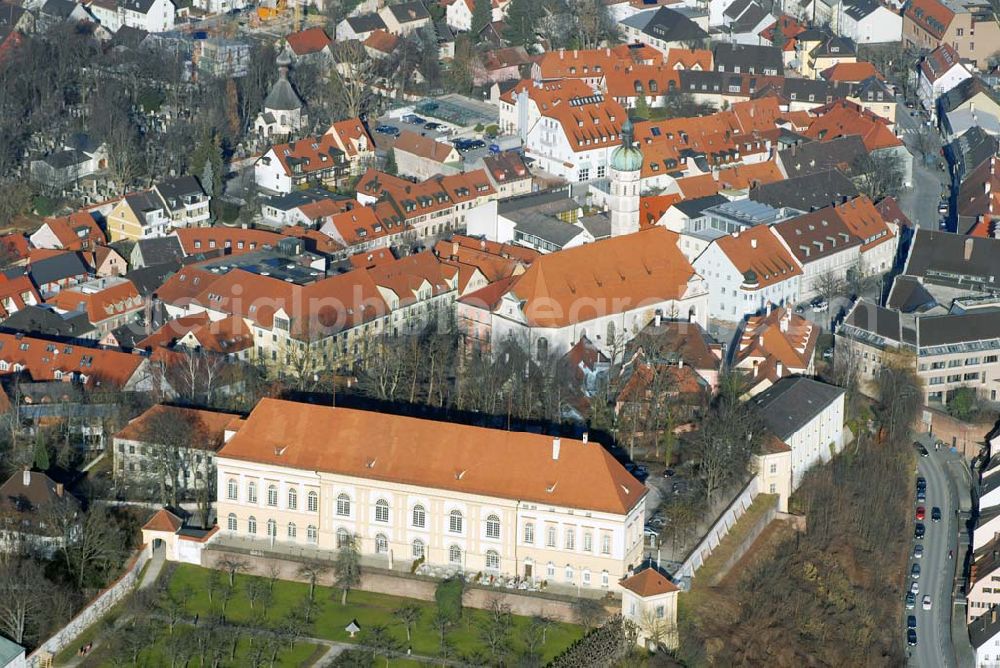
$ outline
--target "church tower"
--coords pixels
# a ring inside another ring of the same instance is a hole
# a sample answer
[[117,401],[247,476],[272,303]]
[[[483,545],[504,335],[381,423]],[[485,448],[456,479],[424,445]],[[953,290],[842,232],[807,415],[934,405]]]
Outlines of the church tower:
[[631,120],[627,118],[622,127],[622,145],[616,148],[611,155],[609,175],[610,179],[610,210],[611,236],[615,237],[639,231],[640,182],[643,159],[640,149],[633,145],[633,128]]

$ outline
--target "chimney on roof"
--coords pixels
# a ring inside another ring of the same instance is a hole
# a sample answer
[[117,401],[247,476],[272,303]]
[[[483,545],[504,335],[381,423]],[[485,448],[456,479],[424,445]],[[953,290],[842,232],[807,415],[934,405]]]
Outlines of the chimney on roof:
[[755,239],[751,239],[751,248],[756,249],[757,247],[757,240]]
[[776,363],[776,369],[777,375],[779,378],[783,376],[783,365],[780,361]]
[[678,367],[682,370],[684,366],[684,362],[683,358],[679,358],[678,363]]
[[964,245],[964,261],[970,261],[972,252],[974,240],[970,237],[965,240]]
[[764,346],[764,338],[762,334],[761,333],[758,337],[758,345],[762,347]]
[[589,441],[589,432],[584,431],[582,435],[582,439],[581,439],[584,444],[587,444]]
[[578,57],[578,50],[574,49],[573,55],[574,59],[577,59]]
[[780,331],[784,333],[787,333],[790,320],[790,311],[786,308],[781,318],[779,325]]
[[770,316],[772,308],[772,304],[769,300],[766,305],[766,316]]
[[61,483],[56,483],[55,488],[55,492],[57,496],[57,497],[62,498],[64,494],[64,485]]
[[559,56],[560,60],[564,59],[564,50],[565,49],[561,48],[559,50]]
[[25,468],[23,472],[22,477],[22,484],[26,487],[30,486],[31,482],[31,473],[30,469]]
[[657,329],[661,326],[662,320],[662,314],[659,312],[657,312],[654,317],[654,325]]
[[457,241],[453,241],[452,244],[452,256],[456,258],[459,252],[459,244]]
[[558,436],[552,439],[552,458],[555,462],[559,459],[561,440]]

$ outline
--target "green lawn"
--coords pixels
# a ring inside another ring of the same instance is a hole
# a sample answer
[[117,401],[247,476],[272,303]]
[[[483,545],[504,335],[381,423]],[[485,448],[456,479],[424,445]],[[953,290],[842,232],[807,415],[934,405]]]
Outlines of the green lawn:
[[[310,635],[326,639],[345,642],[358,642],[358,637],[352,640],[344,629],[350,621],[356,620],[362,629],[384,624],[404,648],[406,644],[405,628],[393,617],[393,611],[406,603],[420,607],[422,614],[413,629],[412,650],[416,655],[437,656],[439,649],[439,636],[430,623],[436,611],[435,603],[356,590],[350,592],[346,606],[340,605],[340,590],[317,586],[316,597],[319,606]],[[209,577],[228,577],[213,570],[181,564],[174,572],[168,587],[174,595],[188,592],[186,607],[191,615],[218,614],[221,605],[219,595],[215,593],[214,602],[210,604],[206,584]],[[277,581],[274,586],[273,600],[269,606],[265,623],[277,625],[308,596],[308,586],[302,583]],[[460,655],[469,655],[486,648],[478,633],[478,622],[486,618],[486,612],[466,608],[463,621],[449,631],[447,639]],[[551,660],[583,634],[583,629],[576,625],[557,623],[548,630],[546,643],[542,650],[544,662]],[[254,576],[237,575],[235,593],[226,610],[227,621],[248,623],[255,617],[246,595],[246,585]],[[515,617],[512,637],[515,652],[521,650],[520,632],[531,622],[528,617]]]
[[[305,642],[297,642],[292,647],[282,646],[274,663],[275,668],[302,668],[313,665],[327,650],[326,646]],[[156,668],[171,666],[169,647],[170,637],[164,624],[146,648],[139,655],[137,665],[143,668]],[[250,637],[242,636],[238,639],[234,658],[230,660],[229,645],[225,649],[225,655],[221,665],[225,668],[240,668],[254,664]],[[112,657],[113,650],[102,644],[80,664],[80,668],[100,668],[114,664]],[[193,631],[193,627],[185,625],[176,625],[173,632],[177,639],[182,639]],[[198,657],[189,658],[188,665],[198,665]],[[263,661],[270,665],[270,652],[263,657]]]

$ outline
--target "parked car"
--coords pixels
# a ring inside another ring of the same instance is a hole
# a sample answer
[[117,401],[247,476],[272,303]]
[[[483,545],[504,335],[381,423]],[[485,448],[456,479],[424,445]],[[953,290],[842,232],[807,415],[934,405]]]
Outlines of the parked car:
[[926,501],[926,491],[920,488],[917,492],[917,501],[918,503],[922,503]]
[[813,312],[823,312],[827,310],[829,305],[827,301],[821,297],[818,297],[810,302]]
[[658,537],[660,532],[656,529],[648,525],[644,526],[644,536],[649,537]]
[[918,595],[919,591],[919,583],[915,580],[911,582],[910,592],[915,596]]
[[402,121],[407,123],[414,124],[422,125],[427,122],[427,120],[415,114],[407,114],[402,117]]
[[915,608],[916,602],[916,595],[913,591],[906,593],[905,601],[905,605],[907,610],[911,610]]
[[915,518],[918,520],[925,520],[925,506],[917,506],[915,513]]
[[907,632],[907,644],[912,647],[918,645],[916,630],[910,627]]
[[931,520],[934,522],[939,522],[941,519],[941,512],[939,507],[932,507],[931,514]]
[[914,533],[914,539],[922,539],[925,535],[926,531],[923,523],[918,522],[915,526]]
[[375,128],[375,132],[381,134],[397,137],[400,135],[400,131],[397,127],[389,125],[380,125]]
[[914,579],[919,579],[921,570],[920,568],[920,564],[914,563],[911,568],[911,577]]
[[929,454],[927,448],[921,444],[918,444],[918,450],[919,454],[921,457],[925,457],[929,456]]
[[794,309],[795,313],[800,314],[804,313],[805,311],[805,307],[800,304],[796,305]]
[[939,214],[944,214],[942,215],[948,214],[950,208],[947,200],[941,200],[938,206],[938,210]]
[[918,477],[916,481],[917,488],[920,489],[926,489],[927,482],[925,478],[921,477]]
[[438,130],[443,126],[439,123],[435,122],[426,122],[423,127],[427,130]]
[[915,629],[917,624],[916,621],[916,617],[913,615],[908,615],[907,620],[907,629]]
[[822,357],[825,360],[830,360],[833,358],[834,352],[833,348],[828,348],[823,352]]
[[923,610],[931,610],[932,606],[932,601],[930,595],[926,595],[923,597],[922,606]]
[[671,468],[667,468],[664,472],[664,477],[673,477],[676,473],[673,468],[672,470]]
[[913,552],[913,557],[918,559],[922,558],[923,552],[923,548],[922,544],[915,544]]

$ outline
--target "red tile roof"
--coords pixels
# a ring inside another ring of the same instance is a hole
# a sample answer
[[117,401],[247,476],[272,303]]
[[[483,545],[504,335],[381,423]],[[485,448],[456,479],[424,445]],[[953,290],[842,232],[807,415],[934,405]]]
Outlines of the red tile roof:
[[354,160],[363,154],[374,150],[374,142],[364,123],[358,117],[346,120],[334,122],[327,130],[325,134],[333,137],[336,144],[350,160]]
[[[613,314],[636,308],[641,304],[682,298],[695,271],[677,247],[677,234],[659,226],[635,233],[607,239],[540,257],[515,281],[510,291],[521,303],[528,324],[535,327],[561,327],[596,317],[601,314]],[[573,306],[586,302],[592,307],[584,310]]]
[[653,567],[648,567],[621,581],[621,586],[635,593],[641,597],[649,597],[681,591],[668,577],[658,572]]
[[[254,408],[243,427],[220,449],[219,457],[282,467],[326,472],[379,481],[393,482],[456,492],[525,500],[531,502],[626,515],[644,497],[646,489],[600,445],[561,438],[558,458],[553,458],[553,440],[550,436],[484,428],[350,409],[264,399]],[[324,434],[326,439],[339,444],[332,450],[315,434]]]
[[155,437],[154,431],[157,426],[168,420],[189,425],[192,430],[189,446],[195,448],[216,451],[222,446],[226,428],[240,415],[233,413],[185,407],[157,404],[131,420],[127,425],[115,434],[113,438],[142,442],[152,442]]
[[100,349],[62,343],[44,339],[4,333],[0,333],[0,374],[16,373],[22,367],[34,381],[65,380],[77,373],[87,386],[105,382],[118,387],[126,385],[133,377],[144,361],[143,356],[107,349]]
[[181,518],[164,508],[157,511],[141,529],[145,530],[162,532],[175,533],[183,526],[183,522]]
[[252,348],[253,344],[252,332],[241,317],[229,317],[218,320],[212,320],[207,313],[201,312],[193,315],[180,317],[166,322],[158,329],[135,345],[139,349],[149,350],[159,347],[172,348],[178,343],[185,343],[190,348],[196,348],[220,354],[232,354]]
[[716,240],[720,250],[728,257],[738,271],[745,275],[752,271],[756,276],[757,285],[763,288],[789,279],[801,275],[802,271],[795,259],[768,225],[758,225],[747,230],[722,237]]
[[385,54],[392,54],[398,45],[399,39],[397,36],[382,29],[379,29],[372,32],[364,42],[365,46]]
[[231,255],[237,255],[248,252],[261,250],[266,246],[275,247],[283,236],[273,232],[258,230],[217,226],[204,228],[183,228],[175,230],[174,235],[178,238],[185,255],[190,255],[208,252],[212,250],[219,250]]
[[301,56],[318,52],[330,46],[333,43],[331,39],[321,27],[313,27],[304,30],[288,34],[285,39],[291,49],[296,55]]
[[63,250],[72,250],[93,249],[94,246],[107,243],[107,237],[90,212],[86,211],[77,211],[65,217],[46,219],[43,225],[47,225],[57,238]]
[[912,0],[907,5],[904,11],[904,17],[918,26],[937,40],[942,39],[948,27],[955,16],[954,12],[942,3],[935,0]]
[[92,282],[85,285],[65,288],[48,299],[47,303],[63,311],[69,312],[80,310],[86,313],[89,321],[94,324],[135,312],[143,308],[144,301],[134,284],[129,279],[119,278],[117,279],[98,279],[99,282]]
[[810,111],[816,118],[804,132],[806,136],[823,141],[827,141],[840,137],[855,135],[860,136],[868,151],[900,146],[902,142],[889,127],[888,121],[855,103],[844,100],[839,100]]

